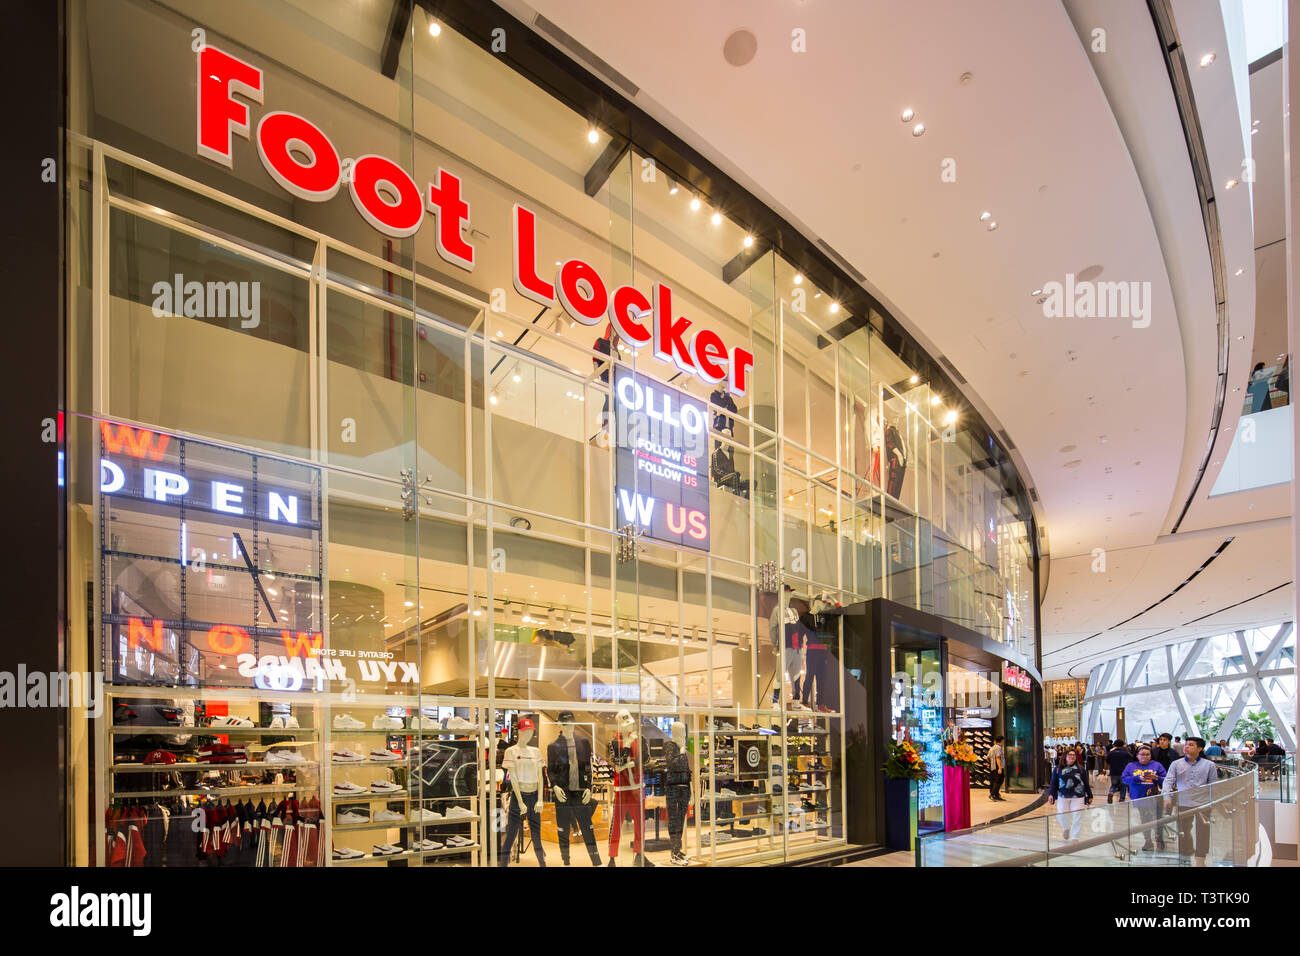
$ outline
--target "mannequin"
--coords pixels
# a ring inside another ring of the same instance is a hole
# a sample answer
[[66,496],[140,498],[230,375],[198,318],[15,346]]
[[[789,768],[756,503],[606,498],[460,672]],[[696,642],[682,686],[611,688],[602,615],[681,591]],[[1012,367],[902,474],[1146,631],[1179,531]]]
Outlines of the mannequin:
[[498,862],[500,867],[508,866],[515,838],[523,833],[521,816],[526,814],[533,846],[540,867],[546,866],[541,837],[541,822],[538,808],[541,802],[541,755],[539,749],[531,745],[535,730],[532,720],[524,717],[518,724],[518,742],[506,750],[503,760],[503,767],[509,774],[512,791],[504,840]]
[[885,437],[885,432],[881,412],[878,406],[872,408],[869,414],[870,444],[871,449],[869,479],[874,486],[881,487],[881,460]]
[[693,861],[683,850],[682,842],[685,820],[692,797],[692,774],[690,756],[687,752],[685,723],[676,719],[671,726],[671,739],[666,745],[667,763],[665,777],[665,790],[671,854],[670,862],[675,865],[687,865]]
[[555,800],[557,832],[561,857],[565,866],[570,865],[570,829],[577,824],[594,867],[601,865],[591,818],[595,808],[592,798],[592,742],[577,735],[573,711],[565,710],[558,715],[560,736],[548,746],[546,767],[548,780]]
[[608,866],[615,866],[623,819],[626,814],[632,814],[634,829],[632,847],[635,855],[634,866],[654,866],[643,856],[643,818],[639,736],[636,730],[636,724],[628,710],[622,709],[616,715],[617,731],[609,743],[609,757],[615,773],[614,800],[614,811],[610,829]]

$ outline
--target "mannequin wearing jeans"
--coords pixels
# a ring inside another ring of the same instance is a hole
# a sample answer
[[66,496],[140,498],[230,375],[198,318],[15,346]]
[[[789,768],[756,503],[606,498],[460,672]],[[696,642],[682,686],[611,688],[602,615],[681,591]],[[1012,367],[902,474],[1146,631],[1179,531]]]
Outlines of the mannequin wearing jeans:
[[539,866],[546,866],[541,837],[541,823],[538,805],[540,801],[541,761],[540,750],[530,745],[535,730],[531,719],[525,718],[520,721],[518,743],[507,749],[502,766],[509,772],[512,791],[504,842],[498,860],[499,866],[508,866],[515,839],[522,834],[522,815],[526,814],[533,846]]
[[643,855],[643,822],[642,786],[639,759],[639,737],[635,730],[635,723],[628,710],[620,710],[617,715],[618,730],[609,745],[609,754],[615,773],[613,817],[610,824],[608,866],[615,867],[624,815],[632,814],[634,831],[632,846],[635,855],[634,866],[654,866]]
[[547,775],[555,799],[557,834],[562,861],[567,867],[570,863],[570,831],[575,822],[579,829],[593,865],[600,866],[601,862],[592,825],[594,807],[591,790],[592,772],[592,748],[589,740],[577,736],[573,712],[566,710],[559,714],[560,736],[549,745],[547,753]]

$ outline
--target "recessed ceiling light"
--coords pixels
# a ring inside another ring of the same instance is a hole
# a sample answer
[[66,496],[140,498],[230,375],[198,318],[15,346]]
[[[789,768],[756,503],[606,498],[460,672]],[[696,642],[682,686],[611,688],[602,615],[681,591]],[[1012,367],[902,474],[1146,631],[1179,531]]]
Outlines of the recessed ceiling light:
[[490,396],[490,404],[495,405],[498,403],[498,397],[494,394]]
[[952,425],[958,420],[958,412],[953,408],[946,413],[943,419],[943,423],[946,425]]
[[910,107],[904,109],[901,114],[901,121],[905,123],[911,122],[915,115],[914,110]]
[[513,381],[518,384],[521,380],[521,376],[516,372],[513,376]]
[[1229,179],[1224,186],[1228,189],[1232,189],[1238,185],[1238,180],[1234,179]]
[[1244,341],[1246,337],[1244,335],[1240,335],[1236,338],[1240,341]]
[[593,127],[588,130],[587,138],[590,143],[594,144],[598,142],[599,136],[598,131]]
[[1259,131],[1258,127],[1255,127],[1250,130],[1252,136],[1258,133]]
[[909,383],[913,385],[918,384],[919,380],[919,375],[913,374],[909,379]]
[[1259,125],[1261,121],[1260,119],[1256,119],[1252,121],[1252,126],[1259,126]]
[[818,292],[814,294],[814,299],[816,299],[820,298],[822,294],[821,292]]
[[1042,288],[1034,290],[1031,294],[1031,297],[1036,297],[1042,294]]
[[931,401],[931,406],[937,406],[942,403],[942,399],[940,395],[937,394],[932,396]]
[[746,235],[743,240],[743,244],[745,248],[749,248],[753,246],[754,240],[752,235]]
[[995,231],[998,227],[998,223],[995,221],[989,221],[987,228],[988,231]]
[[1240,268],[1236,270],[1235,275],[1238,276],[1242,275],[1244,272],[1244,268]]
[[697,197],[693,197],[690,203],[690,207],[692,211],[698,211],[701,206],[701,200]]
[[720,213],[716,212],[712,214],[711,220],[712,224],[716,226],[721,224],[722,220],[722,217]]
[[924,134],[926,128],[923,123],[919,122],[912,127],[912,135],[915,137],[919,137]]
[[802,274],[795,274],[793,281],[796,286],[802,283],[803,279]]
[[1205,68],[1211,65],[1215,60],[1215,54],[1213,52],[1205,54],[1200,60],[1198,65],[1202,68]]
[[1233,387],[1232,391],[1235,393],[1240,391],[1240,387],[1238,385],[1237,387]]
[[983,211],[979,217],[979,221],[984,222],[991,218],[991,213],[988,211]]
[[435,20],[430,22],[429,27],[429,35],[436,36],[440,35],[441,27],[439,23]]
[[832,301],[829,307],[829,311],[832,313],[837,313],[839,310],[839,306],[838,302]]

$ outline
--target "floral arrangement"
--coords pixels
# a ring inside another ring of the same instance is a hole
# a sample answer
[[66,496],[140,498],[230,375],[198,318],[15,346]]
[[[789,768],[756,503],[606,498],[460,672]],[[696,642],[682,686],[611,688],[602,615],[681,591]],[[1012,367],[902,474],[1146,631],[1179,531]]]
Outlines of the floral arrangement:
[[900,743],[890,743],[887,747],[887,758],[882,768],[887,777],[921,781],[929,779],[929,772],[914,744],[906,739]]
[[945,744],[944,750],[941,759],[945,766],[960,768],[962,767],[973,768],[978,764],[979,760],[973,748],[961,737]]

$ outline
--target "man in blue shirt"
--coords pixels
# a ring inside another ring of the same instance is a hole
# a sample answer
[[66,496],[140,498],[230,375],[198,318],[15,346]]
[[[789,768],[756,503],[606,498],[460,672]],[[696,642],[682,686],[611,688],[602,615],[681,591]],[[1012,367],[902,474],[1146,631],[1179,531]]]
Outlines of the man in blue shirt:
[[1212,761],[1201,756],[1206,743],[1201,737],[1189,737],[1186,743],[1184,757],[1172,762],[1165,776],[1163,787],[1166,801],[1177,790],[1179,853],[1181,857],[1194,856],[1195,866],[1205,866],[1209,848],[1210,826],[1210,785],[1218,779],[1218,768]]
[[1211,741],[1209,745],[1204,752],[1204,756],[1213,758],[1214,757],[1223,757],[1223,751],[1217,741]]
[[[1137,760],[1130,762],[1123,771],[1122,780],[1128,787],[1129,795],[1139,812],[1139,818],[1144,823],[1153,822],[1157,817],[1157,804],[1161,785],[1166,775],[1165,767],[1153,760],[1150,746],[1143,745],[1138,748]],[[1142,851],[1153,850],[1152,828],[1145,828],[1143,832],[1144,842]],[[1164,850],[1163,834],[1159,828],[1155,828],[1155,849]]]

